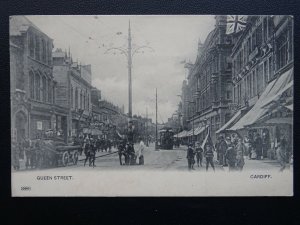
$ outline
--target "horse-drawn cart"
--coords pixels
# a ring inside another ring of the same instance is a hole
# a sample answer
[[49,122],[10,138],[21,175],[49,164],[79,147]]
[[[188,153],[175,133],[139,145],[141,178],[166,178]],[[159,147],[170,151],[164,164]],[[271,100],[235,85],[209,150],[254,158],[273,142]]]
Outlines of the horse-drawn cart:
[[61,141],[53,139],[44,139],[42,140],[37,140],[33,142],[32,151],[32,152],[35,156],[33,161],[36,161],[36,166],[40,167],[53,167],[64,166],[64,167],[72,163],[72,165],[76,165],[78,161],[79,153],[81,149],[81,145],[68,145]]

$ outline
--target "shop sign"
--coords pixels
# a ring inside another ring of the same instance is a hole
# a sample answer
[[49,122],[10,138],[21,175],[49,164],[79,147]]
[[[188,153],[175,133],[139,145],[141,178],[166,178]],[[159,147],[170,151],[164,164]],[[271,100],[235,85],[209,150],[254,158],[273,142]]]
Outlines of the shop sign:
[[42,130],[42,121],[37,121],[37,130]]

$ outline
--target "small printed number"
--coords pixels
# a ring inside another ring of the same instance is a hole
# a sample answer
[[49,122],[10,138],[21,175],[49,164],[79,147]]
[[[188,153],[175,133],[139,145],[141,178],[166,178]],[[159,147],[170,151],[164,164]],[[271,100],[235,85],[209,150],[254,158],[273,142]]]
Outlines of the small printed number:
[[27,186],[22,186],[21,189],[21,191],[30,191],[31,189],[31,187]]

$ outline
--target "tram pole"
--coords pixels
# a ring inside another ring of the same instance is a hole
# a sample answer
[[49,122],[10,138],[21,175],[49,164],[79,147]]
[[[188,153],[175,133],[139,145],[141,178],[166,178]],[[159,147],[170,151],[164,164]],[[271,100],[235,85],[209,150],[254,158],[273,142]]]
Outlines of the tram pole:
[[156,131],[155,135],[156,133],[155,144],[155,150],[158,150],[158,134],[157,119],[157,112],[158,108],[157,103],[157,87],[156,90]]

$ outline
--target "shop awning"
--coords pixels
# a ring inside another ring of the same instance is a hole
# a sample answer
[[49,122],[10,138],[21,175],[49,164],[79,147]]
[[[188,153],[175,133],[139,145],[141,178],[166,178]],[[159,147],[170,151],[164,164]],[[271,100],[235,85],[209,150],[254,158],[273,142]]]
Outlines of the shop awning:
[[208,125],[205,126],[197,127],[195,130],[194,134],[197,135],[198,135],[205,131],[206,129],[207,127],[208,129]]
[[[193,136],[193,129],[192,129],[188,131],[187,136]],[[194,129],[194,131],[195,131],[195,130]]]
[[241,119],[242,115],[242,111],[240,109],[233,117],[218,130],[216,132],[217,134],[225,131],[229,128],[236,122],[240,119]]
[[246,126],[248,126],[254,123],[265,114],[268,110],[268,108],[263,106],[269,104],[272,100],[273,102],[274,97],[281,93],[281,94],[289,88],[293,87],[293,69],[290,69],[277,78],[267,85],[267,86],[261,96],[251,110],[247,113],[234,125],[230,128],[227,130],[233,130],[233,131],[242,129]]
[[183,130],[183,131],[179,133],[174,135],[173,137],[178,137],[179,138],[186,137],[188,132],[185,130]]

